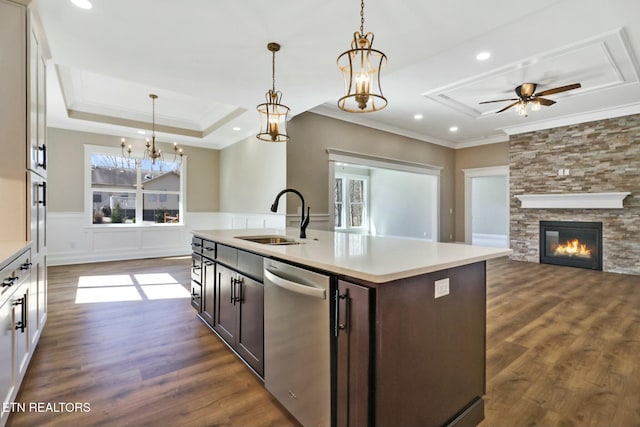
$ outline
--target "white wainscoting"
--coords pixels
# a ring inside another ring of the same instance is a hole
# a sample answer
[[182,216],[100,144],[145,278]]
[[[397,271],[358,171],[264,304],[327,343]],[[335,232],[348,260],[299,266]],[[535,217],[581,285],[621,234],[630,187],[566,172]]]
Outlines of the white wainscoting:
[[[311,214],[309,224],[307,229],[313,229],[320,230],[331,231],[330,226],[329,219],[329,214]],[[286,227],[299,228],[300,224],[300,214],[286,214]]]
[[472,233],[472,245],[481,246],[485,246],[503,248],[508,248],[509,246],[508,238],[506,235],[490,234],[476,233]]
[[177,224],[150,226],[122,225],[105,225],[99,226],[87,225],[86,214],[82,212],[49,212],[47,216],[47,238],[48,264],[52,266],[72,264],[158,257],[188,255],[191,251],[190,244],[193,230],[210,229],[281,228],[285,226],[285,214],[266,214],[211,212],[186,212],[183,224]]

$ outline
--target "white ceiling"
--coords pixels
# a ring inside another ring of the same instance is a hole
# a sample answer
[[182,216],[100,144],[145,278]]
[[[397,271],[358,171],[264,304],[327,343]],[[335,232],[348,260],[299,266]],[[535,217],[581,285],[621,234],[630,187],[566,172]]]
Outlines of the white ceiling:
[[[640,0],[455,0],[432,2],[421,0],[368,0],[365,5],[365,30],[375,33],[375,47],[387,54],[388,64],[382,72],[382,89],[390,104],[385,110],[364,114],[344,113],[335,107],[344,85],[335,61],[340,53],[348,49],[354,32],[360,29],[359,2],[340,0],[305,1],[293,0],[92,0],[92,10],[80,10],[68,0],[34,0],[36,12],[42,23],[49,51],[48,126],[140,138],[141,129],[150,129],[152,104],[147,94],[156,93],[156,126],[160,140],[220,149],[258,132],[259,123],[256,108],[271,85],[271,53],[266,49],[267,42],[276,41],[283,46],[276,56],[276,86],[294,115],[309,111],[455,148],[507,140],[509,134],[640,112],[640,85],[638,56],[640,49]],[[513,88],[524,82],[538,83],[538,91],[578,82],[583,88],[547,97],[558,103],[522,118],[513,110],[494,114],[509,103],[478,104],[482,101],[514,97]],[[475,58],[480,51],[490,51],[491,57],[482,63]],[[415,121],[415,113],[424,117]]]

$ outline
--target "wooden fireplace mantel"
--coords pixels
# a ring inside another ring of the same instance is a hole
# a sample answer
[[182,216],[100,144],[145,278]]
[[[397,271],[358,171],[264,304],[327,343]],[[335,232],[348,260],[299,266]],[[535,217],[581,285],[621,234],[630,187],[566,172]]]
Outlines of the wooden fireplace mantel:
[[521,202],[521,208],[560,209],[566,208],[577,209],[619,209],[623,208],[623,199],[631,193],[629,192],[608,192],[606,193],[571,193],[549,194],[529,194],[515,195]]

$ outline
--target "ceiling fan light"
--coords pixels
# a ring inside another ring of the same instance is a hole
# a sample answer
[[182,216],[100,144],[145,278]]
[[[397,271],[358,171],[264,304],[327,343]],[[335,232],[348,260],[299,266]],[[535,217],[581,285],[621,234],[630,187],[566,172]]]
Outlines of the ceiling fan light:
[[537,101],[531,101],[531,111],[539,111],[541,107],[541,103],[540,102],[536,100]]

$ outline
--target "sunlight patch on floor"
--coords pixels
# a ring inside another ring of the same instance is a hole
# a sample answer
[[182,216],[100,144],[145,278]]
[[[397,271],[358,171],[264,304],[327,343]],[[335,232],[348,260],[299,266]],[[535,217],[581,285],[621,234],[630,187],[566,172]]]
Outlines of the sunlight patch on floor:
[[168,299],[183,299],[190,298],[190,292],[169,273],[149,273],[145,274],[132,274],[83,276],[79,276],[75,304],[136,301]]

